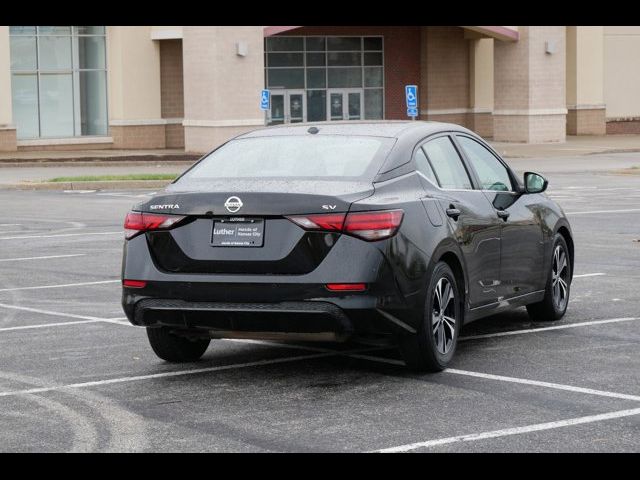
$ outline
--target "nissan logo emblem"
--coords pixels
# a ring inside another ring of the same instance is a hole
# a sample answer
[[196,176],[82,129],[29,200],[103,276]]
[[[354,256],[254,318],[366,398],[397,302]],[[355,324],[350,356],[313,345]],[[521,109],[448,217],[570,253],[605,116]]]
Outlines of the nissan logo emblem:
[[239,197],[233,196],[231,196],[233,197],[229,197],[225,202],[224,205],[227,210],[232,213],[236,213],[238,211],[242,208],[243,204]]

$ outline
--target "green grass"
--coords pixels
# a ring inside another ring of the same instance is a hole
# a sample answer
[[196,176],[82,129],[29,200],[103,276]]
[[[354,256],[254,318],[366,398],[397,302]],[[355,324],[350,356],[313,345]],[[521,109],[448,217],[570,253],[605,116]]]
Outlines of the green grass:
[[69,182],[92,181],[108,181],[131,180],[174,180],[179,174],[173,174],[161,173],[159,174],[135,174],[113,175],[102,175],[92,176],[88,175],[82,176],[74,176],[58,177],[47,180],[47,182]]

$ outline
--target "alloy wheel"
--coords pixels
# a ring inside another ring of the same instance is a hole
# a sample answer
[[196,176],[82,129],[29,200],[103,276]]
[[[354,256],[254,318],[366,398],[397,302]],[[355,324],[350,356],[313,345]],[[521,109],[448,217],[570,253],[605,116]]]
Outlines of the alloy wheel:
[[446,277],[441,277],[436,286],[433,297],[432,314],[432,332],[438,353],[447,354],[453,345],[456,319],[455,316],[455,297],[453,288],[450,282]]
[[568,286],[568,277],[569,273],[566,253],[564,249],[561,245],[557,245],[554,251],[552,269],[552,290],[554,305],[560,310],[564,309],[568,300],[569,287]]

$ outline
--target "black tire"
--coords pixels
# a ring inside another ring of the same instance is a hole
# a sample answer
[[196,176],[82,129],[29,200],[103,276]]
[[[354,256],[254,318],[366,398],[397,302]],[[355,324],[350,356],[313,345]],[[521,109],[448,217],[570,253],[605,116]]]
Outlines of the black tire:
[[153,328],[147,327],[147,334],[150,344],[155,354],[160,358],[169,362],[192,362],[201,358],[210,343],[210,339],[200,339],[192,340],[175,334],[165,327],[155,327]]
[[[414,335],[406,335],[400,338],[399,343],[400,350],[407,366],[412,370],[428,372],[438,372],[446,368],[455,353],[457,341],[463,318],[463,306],[462,297],[454,273],[446,262],[439,262],[435,267],[428,286],[422,323],[418,332]],[[453,297],[445,306],[444,313],[442,308],[437,309],[437,288],[442,279],[449,283],[453,293]],[[449,321],[443,320],[445,313],[447,318],[456,320],[452,329]],[[444,337],[439,337],[441,330]],[[444,346],[443,352],[438,348]],[[450,333],[450,344],[447,337]],[[435,320],[438,316],[441,320]]]
[[[553,247],[551,251],[552,258],[545,286],[545,294],[542,301],[532,304],[527,305],[527,310],[531,319],[537,322],[554,321],[563,317],[567,308],[570,294],[571,280],[572,277],[570,251],[564,238],[561,234],[556,234],[554,238]],[[559,277],[562,280],[556,280],[555,270],[558,268],[555,264],[555,260],[556,250],[563,254],[566,262],[566,267],[562,268]],[[561,298],[554,294],[555,286],[556,285],[560,292]],[[567,287],[563,287],[562,281]],[[564,291],[564,297],[561,296]]]

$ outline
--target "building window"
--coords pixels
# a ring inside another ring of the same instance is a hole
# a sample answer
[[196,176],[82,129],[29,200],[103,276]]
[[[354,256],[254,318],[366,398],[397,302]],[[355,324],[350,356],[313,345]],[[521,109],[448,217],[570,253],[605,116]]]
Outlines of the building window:
[[[318,121],[350,119],[384,119],[384,71],[383,36],[366,37],[354,36],[273,36],[265,39],[265,84],[272,93],[272,109],[270,113],[270,123],[292,123],[296,121]],[[305,92],[302,105],[303,115],[293,115],[293,95],[297,96],[301,90]]]
[[93,135],[107,135],[107,104],[105,26],[10,26],[10,37],[13,117],[16,126],[18,139],[53,138]]

